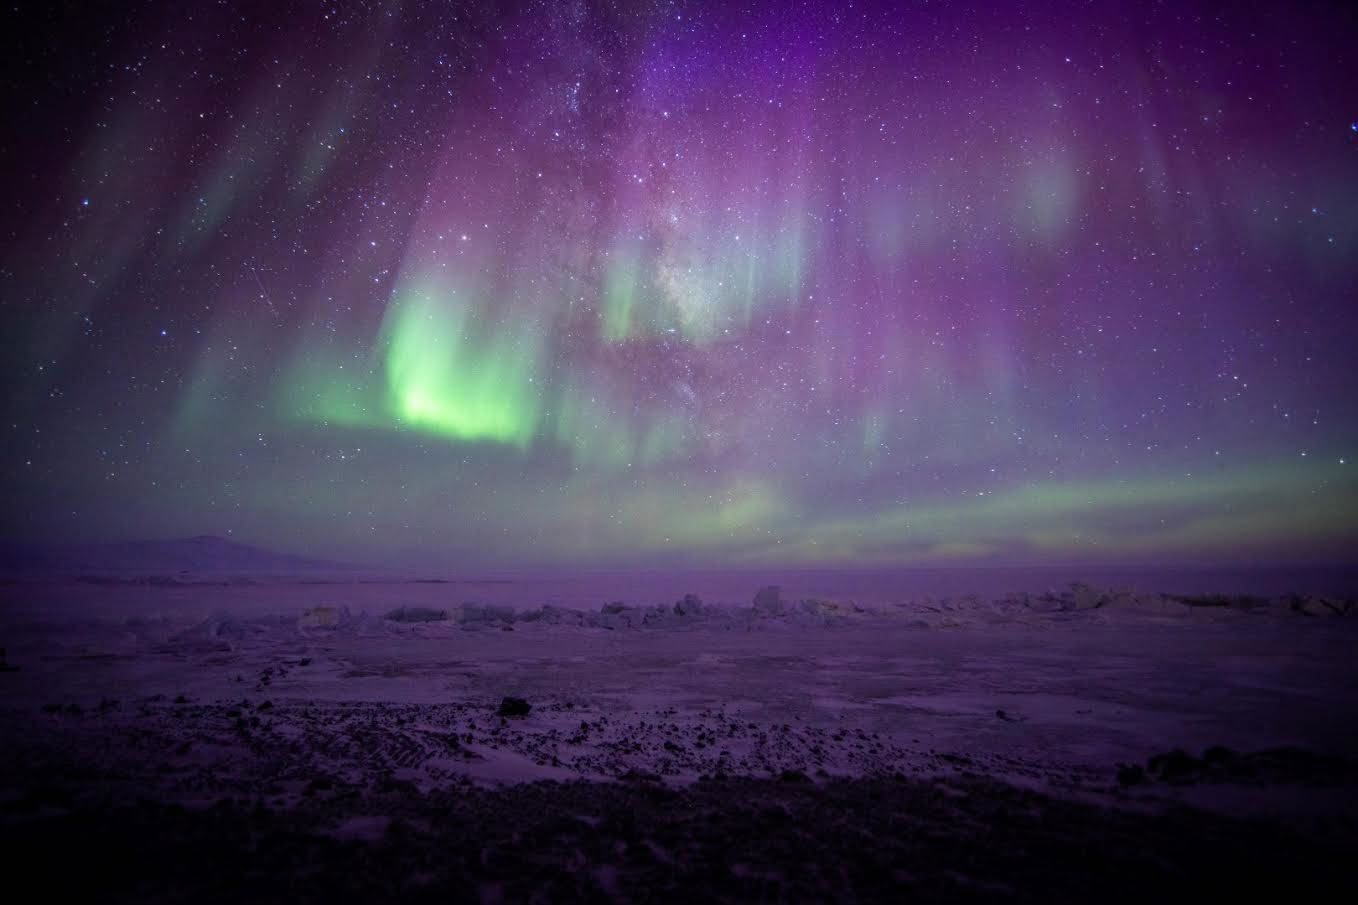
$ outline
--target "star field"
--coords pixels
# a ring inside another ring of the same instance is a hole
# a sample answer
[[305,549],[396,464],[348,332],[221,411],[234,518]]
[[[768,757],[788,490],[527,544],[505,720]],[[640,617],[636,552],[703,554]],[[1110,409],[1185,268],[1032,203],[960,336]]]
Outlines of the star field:
[[1358,367],[1358,117],[1355,16],[1340,6],[1271,4],[546,3],[507,5],[392,2],[136,4],[100,13],[22,4],[8,13],[5,245],[0,253],[6,539],[95,541],[208,533],[361,561],[501,566],[825,565],[1346,560],[1358,538]]

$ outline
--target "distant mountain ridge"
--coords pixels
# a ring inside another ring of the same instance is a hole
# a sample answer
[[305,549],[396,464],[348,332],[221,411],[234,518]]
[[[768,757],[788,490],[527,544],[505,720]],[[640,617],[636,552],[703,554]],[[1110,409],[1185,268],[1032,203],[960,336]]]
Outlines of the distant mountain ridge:
[[170,574],[193,573],[226,574],[267,574],[348,571],[355,566],[278,552],[211,535],[199,535],[194,537],[164,540],[132,541],[95,545],[52,546],[18,545],[0,550],[0,568],[12,572],[84,574]]

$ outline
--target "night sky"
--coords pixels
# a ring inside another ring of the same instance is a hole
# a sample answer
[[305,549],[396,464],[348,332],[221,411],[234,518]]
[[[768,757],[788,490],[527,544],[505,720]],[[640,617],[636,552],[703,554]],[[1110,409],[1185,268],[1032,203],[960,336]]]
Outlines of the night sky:
[[516,568],[1352,561],[1358,527],[1358,20],[1341,5],[1268,3],[540,3],[283,2],[20,5],[4,10],[0,303],[5,541],[82,543],[204,534],[354,561]]

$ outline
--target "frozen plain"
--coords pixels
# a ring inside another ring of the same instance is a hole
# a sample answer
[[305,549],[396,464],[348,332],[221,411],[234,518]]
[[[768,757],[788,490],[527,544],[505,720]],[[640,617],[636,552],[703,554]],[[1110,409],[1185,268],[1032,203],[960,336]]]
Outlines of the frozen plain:
[[[1080,587],[1003,595],[937,597],[858,593],[855,599],[714,590],[705,602],[647,587],[628,600],[625,585],[562,587],[559,604],[534,605],[540,586],[179,574],[170,579],[126,576],[14,582],[0,588],[0,635],[11,671],[0,675],[6,748],[0,792],[7,834],[40,864],[53,841],[130,825],[145,842],[118,858],[138,865],[167,844],[145,826],[172,827],[182,847],[210,816],[216,829],[178,859],[191,865],[234,838],[241,850],[286,837],[316,863],[358,858],[364,865],[348,883],[316,882],[317,896],[464,892],[485,899],[655,898],[697,888],[718,899],[888,899],[905,890],[926,898],[1081,899],[1117,870],[1139,881],[1117,887],[1131,896],[1175,883],[1220,888],[1222,868],[1253,848],[1280,855],[1264,878],[1236,867],[1242,885],[1353,882],[1324,872],[1358,835],[1358,618],[1342,597],[1161,595]],[[1061,882],[1044,886],[1054,852],[1106,837],[1121,840],[1111,862],[1064,863]],[[107,890],[142,902],[196,893],[203,873]],[[469,861],[440,858],[454,826],[457,845],[483,840]],[[814,833],[819,858],[804,853],[808,818],[838,828]],[[496,715],[507,695],[530,702],[527,716]],[[958,864],[918,847],[943,838]],[[562,813],[569,827],[540,823]],[[616,593],[620,603],[587,603]]]

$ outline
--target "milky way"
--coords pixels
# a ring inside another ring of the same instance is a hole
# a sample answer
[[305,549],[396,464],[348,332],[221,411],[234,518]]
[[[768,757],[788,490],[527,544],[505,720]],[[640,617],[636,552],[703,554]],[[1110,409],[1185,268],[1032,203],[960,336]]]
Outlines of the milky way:
[[493,566],[838,565],[1348,559],[1358,536],[1358,72],[1353,14],[1324,4],[903,4],[549,3],[491,10],[489,4],[288,3],[136,4],[99,14],[38,5],[9,12],[3,268],[5,536],[12,540],[107,540],[206,533],[359,560]]

